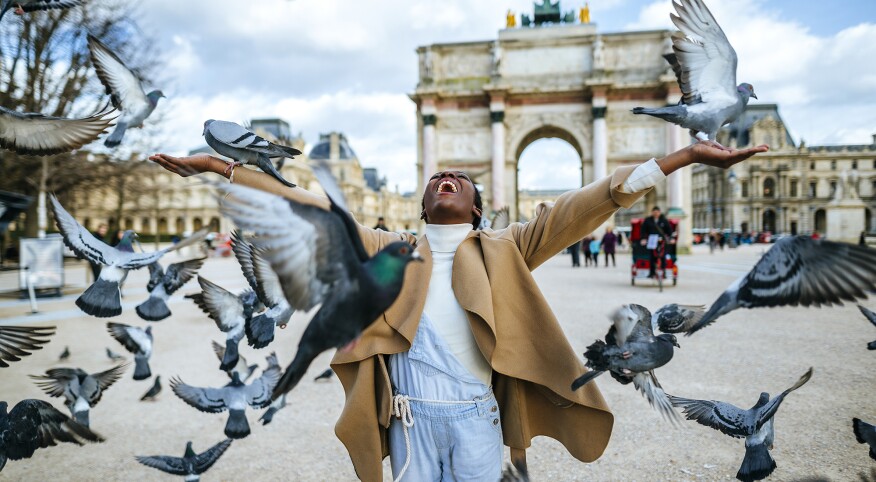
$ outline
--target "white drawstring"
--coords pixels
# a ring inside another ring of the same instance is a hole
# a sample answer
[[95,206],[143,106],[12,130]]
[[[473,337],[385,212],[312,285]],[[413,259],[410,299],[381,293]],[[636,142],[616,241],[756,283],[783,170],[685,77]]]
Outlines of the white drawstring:
[[399,482],[408,468],[411,460],[411,448],[409,432],[409,428],[413,426],[414,421],[410,405],[410,396],[398,394],[393,397],[393,415],[400,420],[403,426],[403,430],[406,448],[406,457],[405,462],[402,468],[394,482]]

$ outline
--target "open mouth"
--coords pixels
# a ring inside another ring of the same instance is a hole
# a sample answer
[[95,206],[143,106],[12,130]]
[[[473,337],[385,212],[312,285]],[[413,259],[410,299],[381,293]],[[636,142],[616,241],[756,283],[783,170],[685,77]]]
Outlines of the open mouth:
[[458,189],[456,185],[451,181],[445,180],[438,184],[436,189],[436,193],[457,193]]

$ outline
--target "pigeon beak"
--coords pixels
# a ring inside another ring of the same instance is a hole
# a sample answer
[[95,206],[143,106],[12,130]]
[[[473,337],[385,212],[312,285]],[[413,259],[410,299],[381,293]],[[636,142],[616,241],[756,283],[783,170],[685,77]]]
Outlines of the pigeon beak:
[[412,256],[411,254],[411,259],[416,261],[423,262],[424,260],[423,258],[418,251],[413,251]]
[[752,98],[757,99],[758,99],[757,95],[752,91],[751,96]]

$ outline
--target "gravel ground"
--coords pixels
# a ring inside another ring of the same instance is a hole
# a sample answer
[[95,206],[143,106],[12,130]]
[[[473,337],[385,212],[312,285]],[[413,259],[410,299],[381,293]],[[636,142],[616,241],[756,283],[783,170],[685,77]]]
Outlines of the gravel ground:
[[[876,338],[876,331],[851,304],[841,308],[741,310],[732,313],[692,338],[682,337],[673,362],[657,372],[667,392],[691,398],[720,399],[748,408],[763,390],[775,395],[794,383],[811,365],[816,369],[812,381],[788,397],[777,415],[774,457],[779,465],[771,479],[781,481],[808,479],[854,480],[876,468],[865,447],[856,443],[851,428],[852,416],[875,422],[876,354],[866,351],[866,343]],[[0,475],[1,480],[174,480],[169,476],[135,463],[133,455],[181,455],[188,439],[198,452],[221,440],[226,415],[200,413],[175,397],[166,382],[174,375],[195,386],[219,386],[225,382],[208,340],[223,340],[213,323],[190,302],[177,295],[170,304],[174,316],[154,325],[155,349],[151,369],[166,385],[157,402],[138,402],[153,381],[134,382],[131,371],[107,391],[91,415],[92,428],[106,437],[107,443],[78,447],[67,444],[37,452],[35,459],[9,462]],[[743,442],[691,422],[677,429],[664,422],[633,389],[604,376],[597,381],[616,416],[615,431],[604,455],[593,464],[578,463],[554,440],[538,437],[527,452],[532,480],[613,480],[636,481],[669,480],[733,480],[744,453]],[[618,268],[570,268],[569,256],[559,255],[536,271],[536,277],[574,346],[580,351],[609,328],[607,315],[620,304],[636,302],[654,310],[666,302],[707,304],[757,260],[765,247],[747,246],[711,255],[701,249],[681,259],[681,282],[661,293],[648,283],[631,288],[628,273],[629,254],[620,254]],[[346,452],[332,431],[345,397],[337,379],[324,383],[302,383],[289,398],[290,405],[267,426],[259,425],[255,411],[249,414],[253,435],[234,443],[204,480],[356,480]],[[27,316],[28,304],[9,297],[0,299],[0,322],[57,325],[58,333],[46,348],[0,372],[0,399],[14,403],[24,398],[48,399],[27,376],[60,366],[77,366],[94,373],[113,366],[104,353],[106,346],[122,354],[123,348],[106,334],[105,321],[83,316],[72,303],[85,284],[85,264],[68,265],[68,292],[62,299],[40,300],[40,314]],[[243,289],[244,281],[232,259],[209,259],[202,271],[204,276],[232,290]],[[126,286],[125,313],[113,321],[144,326],[132,308],[145,298],[146,269],[131,275]],[[284,365],[290,361],[307,317],[298,315],[272,346]],[[241,351],[251,362],[263,363],[268,350],[255,351],[242,344]],[[331,357],[327,352],[311,368],[311,378],[326,368]],[[70,346],[71,358],[63,364],[56,359],[65,346]],[[193,281],[179,293],[195,292],[197,286]],[[51,399],[65,413],[60,399]]]

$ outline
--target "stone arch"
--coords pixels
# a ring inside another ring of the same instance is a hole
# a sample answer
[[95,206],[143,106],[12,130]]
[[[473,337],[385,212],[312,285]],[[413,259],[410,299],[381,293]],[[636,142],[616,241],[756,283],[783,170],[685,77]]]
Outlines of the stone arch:
[[776,183],[773,177],[767,177],[763,180],[762,187],[762,196],[766,198],[772,198],[776,197]]
[[770,232],[774,234],[777,232],[776,229],[776,211],[768,208],[763,211],[762,218],[762,231],[766,231]]
[[179,217],[176,219],[175,226],[175,234],[181,234],[185,232],[185,220],[183,217]]
[[819,234],[824,235],[826,228],[826,211],[823,209],[817,209],[814,214],[814,230],[818,232]]
[[209,224],[209,230],[212,232],[219,232],[220,230],[220,220],[219,218],[214,216],[210,219]]
[[195,231],[200,230],[203,226],[203,222],[201,218],[196,216],[193,220],[193,228]]

